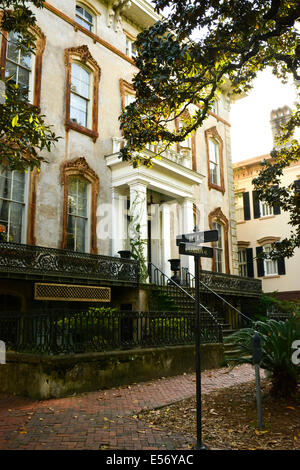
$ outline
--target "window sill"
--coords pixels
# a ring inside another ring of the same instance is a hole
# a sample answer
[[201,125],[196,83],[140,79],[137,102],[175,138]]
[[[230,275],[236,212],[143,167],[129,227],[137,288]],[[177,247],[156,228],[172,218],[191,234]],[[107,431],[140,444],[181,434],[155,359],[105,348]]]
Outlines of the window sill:
[[217,185],[213,183],[209,182],[208,184],[209,188],[209,190],[212,189],[214,189],[223,193],[224,195],[225,191],[224,187]]
[[280,278],[280,275],[275,275],[276,274],[272,275],[267,275],[263,276],[263,279],[269,279]]
[[65,123],[66,130],[68,131],[71,129],[88,136],[92,138],[94,142],[96,141],[99,135],[98,132],[87,128],[71,121],[67,120]]
[[263,220],[270,219],[275,217],[274,213],[273,215],[266,216],[262,217],[259,217],[258,220]]
[[237,221],[237,224],[244,224],[247,222],[244,220],[242,221]]

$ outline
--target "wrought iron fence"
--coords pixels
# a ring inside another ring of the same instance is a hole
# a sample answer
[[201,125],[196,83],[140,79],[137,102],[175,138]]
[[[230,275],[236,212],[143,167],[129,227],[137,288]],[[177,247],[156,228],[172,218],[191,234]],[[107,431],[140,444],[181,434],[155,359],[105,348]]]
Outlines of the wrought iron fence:
[[[201,270],[200,273],[200,279],[204,284],[220,294],[236,295],[250,297],[259,297],[262,293],[262,284],[261,280],[222,273],[218,273],[209,271]],[[186,269],[182,267],[182,285],[192,288],[195,288],[195,277]],[[201,284],[200,289],[201,291]]]
[[0,272],[49,276],[53,276],[63,278],[69,278],[95,280],[113,280],[111,281],[139,283],[139,263],[135,260],[107,256],[76,252],[45,247],[4,242],[0,242]]
[[[19,352],[45,354],[61,354],[95,352],[142,347],[154,347],[189,344],[194,344],[195,316],[182,312],[139,312],[106,310],[91,308],[87,311],[78,311],[74,312],[59,311],[39,312],[25,314],[8,312],[0,315],[0,337],[6,344],[8,349]],[[221,342],[220,332],[214,322],[209,318],[203,318],[201,322],[201,343],[210,343]]]

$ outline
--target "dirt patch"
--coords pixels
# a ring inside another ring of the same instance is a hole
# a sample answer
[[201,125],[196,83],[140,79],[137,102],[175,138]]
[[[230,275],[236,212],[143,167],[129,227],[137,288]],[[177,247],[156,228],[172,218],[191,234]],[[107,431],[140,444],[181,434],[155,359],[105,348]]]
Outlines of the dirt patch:
[[[265,379],[262,384],[264,430],[260,431],[257,426],[257,413],[255,389],[255,381],[223,389],[202,396],[202,411],[203,441],[207,448],[214,449],[247,450],[300,450],[300,389],[298,396],[292,399],[276,401],[268,394],[271,384]],[[150,425],[182,433],[196,440],[196,399],[185,399],[172,405],[142,413],[139,417]]]

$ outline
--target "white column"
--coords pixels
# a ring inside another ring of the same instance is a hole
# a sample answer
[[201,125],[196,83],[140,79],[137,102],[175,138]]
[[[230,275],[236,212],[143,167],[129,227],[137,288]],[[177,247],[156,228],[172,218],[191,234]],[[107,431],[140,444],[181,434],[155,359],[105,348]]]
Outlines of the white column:
[[121,196],[116,188],[112,188],[112,199],[111,222],[112,244],[112,256],[119,256],[118,251],[122,250],[127,249],[126,244],[127,233],[126,220],[126,196]]
[[[186,197],[181,205],[182,211],[182,234],[189,233],[193,232],[194,227],[193,204],[193,200]],[[194,257],[192,256],[181,255],[181,268],[183,267],[187,268],[190,273],[194,275]]]
[[170,264],[168,261],[171,257],[171,251],[170,228],[170,209],[169,205],[165,203],[161,205],[162,217],[162,228],[161,232],[162,242],[162,270],[167,276],[171,276]]
[[[137,240],[139,236],[143,244],[142,250],[146,261],[148,257],[147,249],[148,241],[148,225],[147,202],[147,184],[142,182],[135,182],[130,184],[129,183],[130,191],[130,210],[131,220],[129,230],[130,237]],[[139,224],[139,231],[136,230],[136,228]]]

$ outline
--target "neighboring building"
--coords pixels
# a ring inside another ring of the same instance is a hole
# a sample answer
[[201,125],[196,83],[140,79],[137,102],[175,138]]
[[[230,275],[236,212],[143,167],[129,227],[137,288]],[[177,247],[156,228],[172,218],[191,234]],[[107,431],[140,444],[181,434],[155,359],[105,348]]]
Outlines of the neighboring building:
[[[239,271],[240,276],[256,277],[262,279],[262,290],[267,293],[278,292],[278,296],[283,299],[300,299],[299,267],[300,263],[300,248],[296,249],[292,258],[275,261],[268,259],[263,260],[257,257],[262,251],[269,252],[272,242],[280,240],[290,235],[289,214],[283,211],[277,206],[271,207],[265,202],[259,201],[251,181],[257,176],[261,168],[260,161],[271,159],[269,154],[238,162],[233,164],[235,185],[238,241]],[[271,112],[271,122],[273,137],[277,134],[279,128],[288,118],[290,110],[287,106]],[[300,179],[300,162],[294,162],[284,170],[281,180],[283,185],[287,186]]]
[[[137,278],[134,270],[126,277],[118,252],[131,249],[128,237],[130,216],[139,223],[145,258],[170,276],[170,259],[179,258],[175,235],[192,231],[196,224],[202,230],[217,229],[220,235],[213,260],[203,260],[201,269],[225,274],[238,275],[238,258],[231,153],[229,115],[231,102],[225,87],[203,127],[184,142],[169,151],[149,169],[142,166],[137,169],[119,159],[118,154],[122,140],[118,118],[123,107],[134,100],[132,77],[137,71],[134,61],[135,51],[133,45],[136,35],[159,18],[149,3],[143,0],[104,2],[88,0],[45,1],[44,10],[36,10],[37,25],[34,29],[37,39],[37,52],[35,56],[24,56],[14,48],[13,34],[2,36],[0,56],[7,75],[15,74],[16,80],[26,93],[30,102],[39,106],[57,135],[62,137],[50,154],[44,154],[49,163],[43,163],[40,172],[22,173],[3,170],[0,179],[0,223],[2,227],[2,251],[0,296],[5,307],[14,306],[26,311],[34,305],[40,306],[38,299],[51,299],[59,294],[38,295],[36,283],[43,282],[57,286],[57,292],[63,284],[71,283],[87,288],[73,294],[72,300],[86,300],[97,293],[87,294],[88,285],[111,287],[112,303],[118,305],[131,302],[128,289],[122,290],[123,285],[135,289]],[[193,274],[193,257],[181,256],[181,267]],[[109,260],[103,257],[98,271],[96,259],[88,254],[113,257]],[[155,155],[155,148],[150,146],[144,153]],[[140,308],[137,300],[133,308]]]

